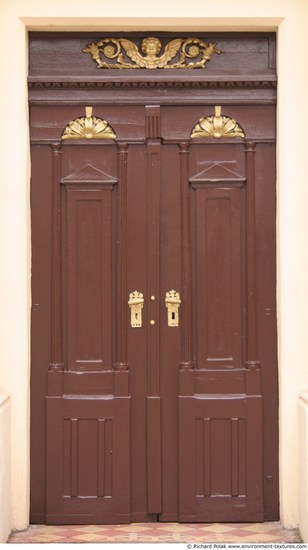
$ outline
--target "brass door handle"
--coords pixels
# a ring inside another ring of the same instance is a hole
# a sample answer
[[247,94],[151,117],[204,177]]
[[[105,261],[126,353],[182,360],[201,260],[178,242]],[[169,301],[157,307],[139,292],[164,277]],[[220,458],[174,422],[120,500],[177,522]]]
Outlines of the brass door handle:
[[129,297],[128,304],[130,308],[131,312],[131,327],[134,328],[138,328],[142,327],[142,310],[144,302],[143,294],[137,290],[129,294]]
[[174,290],[173,290],[166,292],[165,303],[167,309],[168,317],[168,326],[170,327],[174,327],[179,326],[179,307],[181,303],[180,294]]

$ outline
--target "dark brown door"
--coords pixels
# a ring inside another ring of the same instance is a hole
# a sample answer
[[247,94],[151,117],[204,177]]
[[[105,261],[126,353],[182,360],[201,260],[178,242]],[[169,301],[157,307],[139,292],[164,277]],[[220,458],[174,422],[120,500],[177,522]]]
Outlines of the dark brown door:
[[[223,114],[237,121],[246,137],[222,138],[191,138],[191,132],[200,119],[214,115],[214,106],[200,102],[168,105],[155,100],[154,104],[95,105],[93,115],[107,120],[116,134],[116,139],[70,140],[34,140],[32,148],[32,211],[33,279],[32,350],[34,365],[50,365],[32,370],[32,435],[42,432],[45,417],[40,415],[42,399],[46,399],[46,462],[36,450],[40,445],[32,443],[32,521],[52,523],[126,523],[132,521],[259,521],[277,518],[276,366],[275,289],[275,146],[273,138],[275,110],[273,105],[223,105]],[[52,119],[54,128],[64,128],[68,122],[84,115],[84,105],[32,108],[32,127],[47,127]]]

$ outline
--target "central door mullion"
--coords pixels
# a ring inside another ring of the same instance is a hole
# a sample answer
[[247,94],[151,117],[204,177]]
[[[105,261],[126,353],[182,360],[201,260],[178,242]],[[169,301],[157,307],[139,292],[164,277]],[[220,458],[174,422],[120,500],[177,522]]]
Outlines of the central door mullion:
[[147,216],[148,221],[147,230],[147,262],[148,284],[147,292],[148,298],[148,349],[147,370],[148,374],[147,385],[147,456],[148,486],[148,513],[161,513],[161,409],[160,386],[160,347],[159,343],[160,335],[160,236],[160,196],[161,174],[161,150],[160,127],[160,106],[147,106],[145,110],[147,139]]
[[159,221],[160,199],[160,142],[151,140],[147,145],[148,183],[148,221],[147,250],[148,284],[148,309],[149,313],[148,326],[148,396],[160,396],[159,350],[159,308],[160,304],[159,271],[159,248],[160,240]]

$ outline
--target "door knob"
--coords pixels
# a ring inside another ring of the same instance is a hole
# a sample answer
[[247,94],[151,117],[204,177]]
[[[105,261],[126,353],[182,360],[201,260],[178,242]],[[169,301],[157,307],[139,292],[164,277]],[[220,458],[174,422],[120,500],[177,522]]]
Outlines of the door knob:
[[168,315],[168,326],[173,327],[179,326],[179,307],[181,303],[180,296],[179,292],[174,291],[176,290],[172,290],[168,292],[166,292],[165,303],[167,309]]
[[128,304],[130,308],[131,312],[131,327],[134,328],[138,328],[142,327],[142,310],[144,302],[143,294],[137,290],[129,294],[129,297]]

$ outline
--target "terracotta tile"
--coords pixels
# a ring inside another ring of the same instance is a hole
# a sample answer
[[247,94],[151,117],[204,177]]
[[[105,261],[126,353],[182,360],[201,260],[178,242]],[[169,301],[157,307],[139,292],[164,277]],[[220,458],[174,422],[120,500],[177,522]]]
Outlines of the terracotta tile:
[[147,524],[131,524],[129,525],[119,525],[115,526],[116,531],[126,531],[132,533],[137,532],[141,532],[147,529],[148,529]]
[[297,530],[286,531],[279,522],[267,522],[269,523],[238,524],[199,524],[155,523],[144,523],[121,525],[95,525],[61,526],[31,525],[27,531],[14,533],[10,537],[8,542],[12,544],[44,543],[121,542],[210,542],[299,542],[300,540]]

